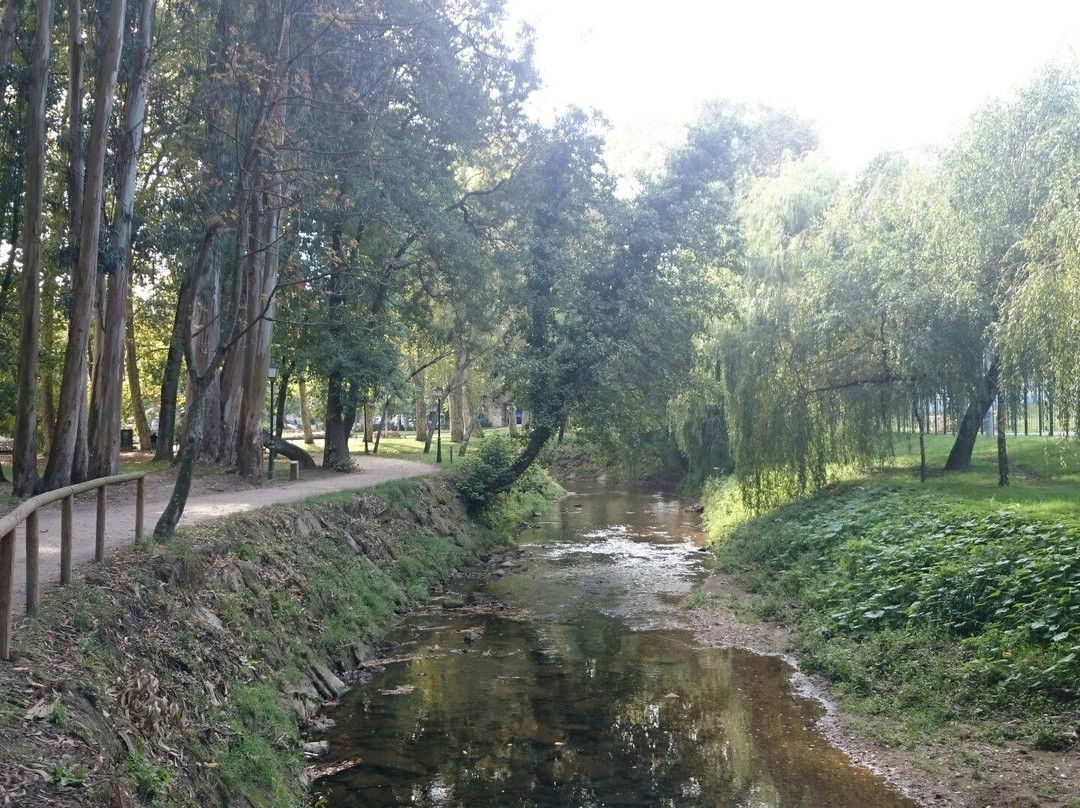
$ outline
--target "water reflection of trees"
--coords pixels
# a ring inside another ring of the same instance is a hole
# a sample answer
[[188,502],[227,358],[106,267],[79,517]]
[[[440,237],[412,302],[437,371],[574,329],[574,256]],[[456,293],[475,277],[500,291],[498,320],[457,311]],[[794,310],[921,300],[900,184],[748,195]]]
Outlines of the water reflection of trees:
[[[442,618],[447,627],[424,636],[424,646],[439,646],[432,656],[391,668],[383,678],[361,691],[339,712],[334,748],[339,757],[363,756],[363,765],[332,778],[332,807],[399,805],[438,806],[693,806],[901,805],[869,778],[848,768],[841,756],[803,729],[813,718],[808,708],[788,702],[782,662],[729,651],[693,649],[680,631],[628,632],[621,623],[595,615],[568,625],[534,624],[489,618],[480,649],[468,649],[458,632],[476,619]],[[388,696],[378,693],[405,684],[416,686],[408,695]]]

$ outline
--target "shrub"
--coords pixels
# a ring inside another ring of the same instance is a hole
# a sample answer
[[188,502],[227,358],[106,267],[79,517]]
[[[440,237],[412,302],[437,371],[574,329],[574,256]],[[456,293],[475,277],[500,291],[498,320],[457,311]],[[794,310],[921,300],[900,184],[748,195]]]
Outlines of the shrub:
[[531,493],[546,497],[552,496],[558,491],[558,487],[546,472],[534,464],[512,484],[509,492],[499,491],[518,455],[518,448],[513,440],[499,435],[491,435],[479,442],[475,451],[465,458],[454,470],[452,481],[469,510],[474,514],[489,510],[505,493],[514,496]]

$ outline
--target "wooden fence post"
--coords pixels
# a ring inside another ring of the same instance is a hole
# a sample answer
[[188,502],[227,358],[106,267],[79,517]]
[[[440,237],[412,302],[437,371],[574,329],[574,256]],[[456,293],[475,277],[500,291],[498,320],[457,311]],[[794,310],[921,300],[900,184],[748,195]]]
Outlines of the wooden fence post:
[[95,548],[95,562],[101,562],[104,560],[105,538],[106,498],[106,486],[97,487],[96,539]]
[[135,527],[135,539],[137,543],[143,539],[144,531],[145,493],[144,478],[139,478],[136,482],[136,504]]
[[66,496],[61,503],[61,565],[60,582],[62,586],[70,583],[72,570],[72,544],[73,540],[72,529],[73,517],[72,513],[73,505],[73,496]]
[[10,646],[13,611],[14,585],[15,529],[0,537],[0,660],[7,662],[10,658]]
[[26,557],[26,606],[27,614],[33,617],[37,612],[40,598],[39,557],[39,525],[38,512],[34,511],[27,516],[25,523]]

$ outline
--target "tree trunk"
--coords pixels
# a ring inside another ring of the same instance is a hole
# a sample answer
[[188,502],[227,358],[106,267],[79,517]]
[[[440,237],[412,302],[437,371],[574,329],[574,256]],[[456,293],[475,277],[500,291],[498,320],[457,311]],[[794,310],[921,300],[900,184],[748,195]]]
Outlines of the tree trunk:
[[[331,365],[328,373],[323,464],[323,468],[344,468],[350,464],[349,438],[355,418],[355,405],[351,396],[347,399],[346,383],[343,373],[342,363],[338,360]],[[328,327],[330,340],[340,341],[343,335],[344,289],[344,257],[342,241],[343,224],[339,221],[334,224],[331,235],[331,248],[333,252],[330,275],[328,279]]]
[[298,375],[298,392],[300,404],[300,411],[301,421],[305,443],[309,445],[313,445],[315,441],[311,423],[310,408],[306,383],[306,375],[303,370]]
[[243,348],[234,352],[233,359],[241,360],[232,384],[240,386],[235,454],[238,473],[249,475],[258,473],[263,442],[261,425],[266,397],[274,312],[274,301],[279,265],[279,238],[283,212],[286,206],[286,192],[279,158],[285,137],[286,100],[289,78],[291,16],[282,3],[277,18],[276,50],[272,63],[275,71],[262,87],[262,101],[248,141],[240,172],[241,186],[248,189],[248,253],[245,266],[246,317],[237,323],[241,331],[247,331]]
[[[195,274],[203,280],[198,283],[191,300],[192,309],[190,330],[194,367],[207,367],[212,363],[220,344],[221,288],[221,266],[220,255],[215,245],[215,238],[205,238],[196,265]],[[203,433],[199,458],[212,462],[218,459],[222,442],[221,375],[215,372],[209,380],[203,403]],[[194,368],[188,367],[188,388],[194,390]]]
[[45,117],[49,62],[51,51],[53,8],[52,0],[38,0],[35,36],[33,40],[27,124],[25,213],[23,227],[23,274],[20,290],[20,335],[17,380],[17,401],[13,459],[14,493],[18,496],[28,496],[34,493],[38,484],[37,457],[37,400],[41,305],[40,292],[42,226],[42,206],[45,182],[45,150],[46,146]]
[[221,441],[216,459],[227,466],[236,462],[244,376],[244,359],[246,351],[246,343],[250,336],[240,334],[247,309],[247,297],[250,291],[244,284],[246,260],[253,252],[250,205],[245,202],[239,216],[237,252],[232,269],[233,277],[232,298],[230,311],[234,312],[232,329],[222,336],[227,342],[235,344],[221,371],[220,378],[221,416]]
[[[432,441],[435,435],[437,428],[437,422],[433,419],[428,419],[426,415],[426,433],[423,452],[425,454],[430,453]],[[435,417],[439,418],[440,414],[436,412]]]
[[165,540],[173,534],[182,516],[190,490],[195,463],[201,448],[204,409],[202,405],[212,370],[201,376],[197,376],[194,389],[189,400],[192,406],[188,418],[185,439],[181,451],[174,488],[166,507],[155,526],[154,535],[158,540]]
[[414,411],[415,439],[420,442],[427,443],[427,409],[425,385],[426,370],[420,370],[414,377],[417,392],[414,402]]
[[[53,370],[53,363],[50,361],[41,373],[40,388],[41,413],[38,420],[41,431],[39,453],[46,455],[51,451],[53,432],[56,420],[56,398],[55,394],[56,382]],[[56,343],[55,336],[56,321],[55,308],[57,280],[55,274],[49,273],[41,285],[43,292],[41,338],[41,346],[51,354]]]
[[[5,0],[2,15],[0,15],[0,67],[7,67],[11,61],[14,50],[15,36],[19,26],[23,4],[21,0]],[[4,92],[0,93],[0,98],[6,93],[7,85],[6,81],[2,88]]]
[[278,393],[276,402],[276,406],[274,430],[274,435],[278,440],[282,439],[284,427],[285,405],[291,373],[290,368],[284,367],[279,376]]
[[1006,423],[1005,409],[1002,398],[999,394],[996,419],[997,429],[997,453],[999,477],[999,487],[1009,486],[1010,480],[1010,473],[1005,431]]
[[323,468],[346,468],[350,462],[349,438],[355,419],[355,407],[350,407],[345,403],[343,385],[339,374],[333,374],[329,380],[328,387],[324,436],[324,447]]
[[15,279],[17,248],[21,234],[21,195],[21,188],[16,187],[11,197],[11,204],[10,229],[8,238],[9,250],[2,283],[0,283],[0,322],[3,322],[8,310],[8,304],[11,298],[11,292]]
[[996,357],[991,363],[981,389],[970,403],[959,425],[956,438],[944,468],[947,471],[969,470],[973,449],[984,418],[990,408],[997,393],[998,381],[998,368]]
[[77,252],[80,241],[80,232],[85,174],[85,158],[83,150],[82,98],[85,39],[82,29],[81,10],[81,0],[68,0],[67,20],[68,38],[67,135],[69,152],[67,165],[68,221],[69,246],[73,252],[71,262],[73,274],[77,263]]
[[512,436],[516,436],[519,430],[518,429],[516,411],[516,405],[512,402],[508,403],[509,421],[509,434]]
[[315,461],[308,452],[292,443],[284,440],[279,435],[275,440],[274,444],[276,453],[290,460],[299,462],[302,470],[313,470],[317,468]]
[[918,427],[920,454],[920,482],[924,483],[926,479],[925,426],[923,417],[919,410],[918,395],[913,398],[913,416]]
[[452,386],[449,392],[450,416],[450,438],[452,442],[459,443],[464,439],[464,434],[466,419],[463,388],[464,371],[459,372],[456,368],[453,378],[456,384]]
[[388,397],[383,406],[381,427],[375,435],[373,451],[374,454],[378,454],[379,447],[382,433],[387,429],[387,424],[389,413],[389,408],[391,399]]
[[136,429],[139,437],[140,449],[145,452],[149,450],[151,443],[151,432],[146,413],[139,372],[137,352],[134,329],[132,297],[129,295],[128,305],[129,309],[126,325],[126,338],[127,344],[125,352],[128,386]]
[[[194,285],[189,277],[184,277],[181,281],[172,331],[161,384],[155,460],[172,462],[174,458],[174,448],[177,404],[183,351],[184,330],[188,327],[191,302],[194,292]],[[189,380],[189,395],[193,397],[195,389],[193,382]],[[192,403],[189,399],[187,410],[190,415]]]
[[124,113],[116,162],[117,182],[112,242],[113,255],[118,256],[117,265],[109,276],[101,353],[96,357],[93,378],[89,423],[90,447],[90,473],[97,478],[112,475],[118,472],[125,339],[130,285],[130,254],[138,162],[146,114],[152,40],[156,0],[141,0],[138,12],[138,27],[133,66],[124,103]]
[[459,456],[465,456],[467,452],[469,443],[474,436],[479,437],[483,437],[483,430],[476,412],[477,408],[464,389],[463,391],[463,399],[465,407],[468,412],[467,424],[464,433],[463,439],[460,443],[459,448]]
[[[222,370],[222,429],[224,438],[220,463],[238,468],[247,463],[246,473],[254,475],[259,472],[258,461],[252,462],[247,447],[247,414],[245,410],[244,396],[250,380],[249,361],[252,357],[254,333],[243,330],[255,307],[251,298],[259,293],[254,289],[253,278],[256,271],[254,265],[259,259],[258,234],[260,194],[249,190],[241,220],[239,244],[243,252],[238,258],[238,267],[234,267],[234,309],[237,313],[232,330],[228,338],[230,342],[237,341]],[[249,456],[242,458],[246,450]]]
[[79,413],[85,400],[87,371],[87,352],[98,255],[105,161],[109,125],[115,93],[123,37],[126,0],[112,0],[107,24],[102,33],[104,39],[103,56],[96,84],[94,117],[89,140],[80,233],[80,241],[78,261],[72,282],[73,311],[70,320],[54,441],[45,473],[45,485],[50,490],[67,485],[72,479],[79,428]]

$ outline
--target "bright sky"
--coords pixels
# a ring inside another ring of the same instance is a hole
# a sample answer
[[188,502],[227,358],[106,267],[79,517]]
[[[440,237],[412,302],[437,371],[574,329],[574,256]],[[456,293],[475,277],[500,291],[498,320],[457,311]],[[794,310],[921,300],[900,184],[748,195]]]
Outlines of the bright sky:
[[1040,65],[1080,50],[1080,3],[1075,0],[860,0],[738,0],[509,0],[511,14],[532,24],[537,32],[537,65],[546,86],[536,99],[536,115],[548,119],[552,110],[572,104],[600,110],[614,126],[611,160],[620,171],[653,166],[661,144],[670,143],[703,100],[717,98],[758,102],[796,112],[816,122],[826,154],[841,167],[852,172],[881,150],[943,144],[983,102],[1025,83]]

